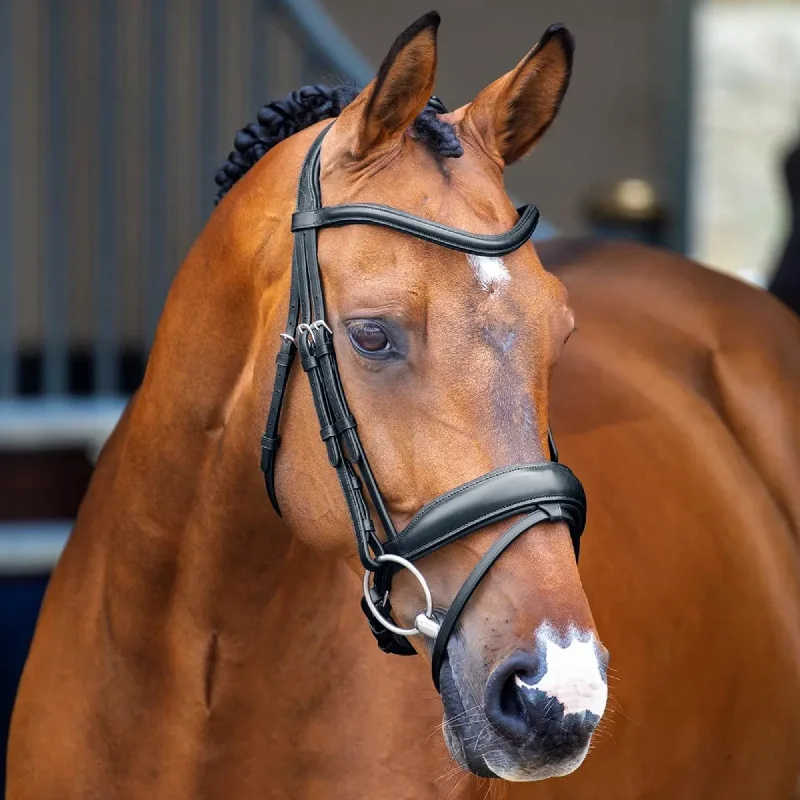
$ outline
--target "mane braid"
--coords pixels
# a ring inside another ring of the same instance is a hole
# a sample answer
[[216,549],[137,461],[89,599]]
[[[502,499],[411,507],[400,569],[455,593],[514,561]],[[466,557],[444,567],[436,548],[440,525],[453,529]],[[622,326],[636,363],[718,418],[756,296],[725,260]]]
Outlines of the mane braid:
[[[300,88],[283,99],[264,105],[257,115],[257,122],[251,123],[237,133],[234,140],[234,149],[216,174],[215,181],[219,188],[215,202],[215,206],[248,170],[273,147],[290,136],[324,119],[334,118],[359,95],[359,90],[353,86],[344,85],[336,87],[314,85]],[[411,134],[437,158],[456,158],[463,155],[463,149],[453,126],[439,118],[434,104],[429,104],[412,124]]]

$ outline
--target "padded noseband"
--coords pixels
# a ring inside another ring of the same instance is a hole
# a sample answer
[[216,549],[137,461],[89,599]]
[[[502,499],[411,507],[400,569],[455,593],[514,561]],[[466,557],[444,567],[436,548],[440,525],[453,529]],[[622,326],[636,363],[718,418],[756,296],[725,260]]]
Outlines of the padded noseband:
[[581,533],[584,527],[585,502],[581,485],[570,470],[564,466],[550,463],[541,463],[506,467],[487,474],[442,495],[424,506],[396,538],[385,544],[385,551],[399,555],[413,561],[429,554],[451,542],[485,526],[516,515],[533,511],[542,504],[561,504],[565,506],[564,519],[568,524],[577,558]]

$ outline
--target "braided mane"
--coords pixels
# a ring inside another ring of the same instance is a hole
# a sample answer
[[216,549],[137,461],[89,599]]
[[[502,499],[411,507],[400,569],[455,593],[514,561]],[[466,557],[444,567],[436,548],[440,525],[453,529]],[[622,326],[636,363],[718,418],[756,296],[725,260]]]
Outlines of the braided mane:
[[[324,119],[337,117],[345,107],[358,96],[359,90],[351,86],[329,87],[314,85],[300,88],[282,99],[263,106],[257,115],[257,122],[251,123],[237,133],[234,140],[234,149],[215,176],[215,181],[219,187],[215,203],[219,202],[236,182],[270,149],[288,137]],[[457,158],[464,153],[453,126],[438,117],[436,104],[429,104],[412,125],[412,135],[423,143],[436,158]]]

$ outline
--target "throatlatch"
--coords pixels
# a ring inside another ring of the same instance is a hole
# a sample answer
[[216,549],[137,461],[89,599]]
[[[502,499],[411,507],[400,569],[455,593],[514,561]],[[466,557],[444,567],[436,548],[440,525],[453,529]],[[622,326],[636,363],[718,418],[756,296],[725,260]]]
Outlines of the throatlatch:
[[[450,249],[481,256],[503,256],[528,243],[540,215],[535,205],[519,208],[520,218],[511,230],[499,235],[474,234],[377,204],[322,205],[320,179],[320,149],[329,126],[313,142],[300,173],[297,207],[292,220],[294,242],[288,318],[276,362],[275,382],[262,442],[261,464],[270,501],[280,515],[274,484],[276,454],[280,445],[279,424],[284,393],[296,353],[308,378],[328,461],[336,471],[353,524],[359,556],[365,569],[362,607],[382,651],[402,655],[416,654],[407,637],[420,633],[434,640],[432,659],[433,680],[437,689],[448,642],[460,615],[481,580],[504,551],[521,535],[540,522],[566,522],[577,559],[586,513],[585,491],[570,469],[560,464],[552,435],[548,431],[551,462],[504,467],[455,488],[426,504],[400,533],[396,531],[358,435],[356,421],[348,407],[335,356],[332,329],[327,325],[317,249],[317,230],[324,227],[364,224],[386,227]],[[425,578],[413,562],[458,539],[497,522],[524,514],[483,555],[439,622]],[[400,567],[410,570],[424,590],[426,608],[417,616],[413,628],[399,628],[392,619],[389,597],[392,577]],[[383,529],[384,539],[378,538],[366,497],[371,501]],[[446,112],[440,100],[433,97],[429,105],[440,114]]]

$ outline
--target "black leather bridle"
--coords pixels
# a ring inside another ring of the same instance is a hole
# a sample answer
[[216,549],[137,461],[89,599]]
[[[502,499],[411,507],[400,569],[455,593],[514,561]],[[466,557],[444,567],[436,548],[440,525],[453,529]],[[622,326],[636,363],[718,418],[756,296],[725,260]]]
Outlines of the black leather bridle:
[[[440,672],[450,636],[468,600],[493,563],[522,534],[540,522],[566,522],[577,558],[585,520],[585,495],[580,482],[566,466],[560,465],[553,439],[549,432],[551,462],[504,467],[453,489],[426,504],[400,533],[395,529],[360,440],[355,419],[347,405],[334,350],[332,329],[327,325],[317,248],[317,229],[361,223],[386,227],[447,248],[470,254],[499,257],[514,251],[528,242],[540,215],[534,206],[519,208],[520,218],[511,230],[499,235],[476,235],[381,205],[355,204],[322,207],[320,180],[320,148],[329,126],[317,137],[308,152],[300,174],[297,205],[292,221],[294,243],[289,310],[278,358],[275,380],[262,446],[261,464],[271,505],[281,514],[274,487],[276,453],[280,444],[279,425],[282,402],[295,354],[299,351],[302,366],[307,375],[329,463],[335,469],[353,523],[360,560],[365,568],[363,610],[382,651],[408,656],[416,653],[405,636],[421,633],[434,639],[432,658],[433,681],[438,691]],[[453,541],[496,522],[522,514],[526,514],[497,539],[474,568],[439,623],[434,615],[427,585],[413,563]],[[418,577],[426,594],[427,610],[416,617],[414,629],[400,629],[392,622],[389,595],[391,580],[400,565],[410,569]],[[384,530],[384,539],[377,537],[364,487]],[[435,110],[444,110],[439,100],[430,103]]]

